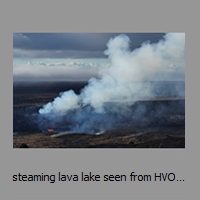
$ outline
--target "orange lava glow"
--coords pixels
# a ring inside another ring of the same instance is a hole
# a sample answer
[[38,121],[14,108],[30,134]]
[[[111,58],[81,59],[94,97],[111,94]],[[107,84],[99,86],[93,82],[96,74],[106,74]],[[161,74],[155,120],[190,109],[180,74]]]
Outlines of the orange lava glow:
[[54,129],[49,129],[51,128],[47,129],[49,133],[50,132],[54,132]]

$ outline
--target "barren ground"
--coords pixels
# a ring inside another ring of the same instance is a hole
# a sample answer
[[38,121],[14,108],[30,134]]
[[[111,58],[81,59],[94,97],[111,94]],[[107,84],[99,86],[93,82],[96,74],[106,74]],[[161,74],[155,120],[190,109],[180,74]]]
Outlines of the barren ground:
[[[48,133],[43,133],[37,129],[29,129],[29,126],[22,121],[26,118],[18,119],[22,116],[16,114],[16,109],[22,109],[26,108],[30,106],[41,106],[46,103],[52,100],[58,95],[59,91],[63,91],[68,89],[65,85],[55,85],[53,87],[48,85],[42,86],[23,86],[19,85],[14,87],[13,100],[13,109],[14,113],[13,124],[14,124],[13,131],[13,148],[23,148],[27,147],[32,148],[185,148],[185,118],[179,119],[174,119],[178,122],[167,125],[162,126],[158,125],[143,127],[136,127],[132,126],[121,129],[108,130],[102,134],[96,135],[75,133],[71,134],[62,134],[54,132],[50,134]],[[79,82],[75,87],[75,91],[78,93],[85,83]],[[18,125],[20,128],[16,129]],[[68,83],[69,88],[71,87]]]

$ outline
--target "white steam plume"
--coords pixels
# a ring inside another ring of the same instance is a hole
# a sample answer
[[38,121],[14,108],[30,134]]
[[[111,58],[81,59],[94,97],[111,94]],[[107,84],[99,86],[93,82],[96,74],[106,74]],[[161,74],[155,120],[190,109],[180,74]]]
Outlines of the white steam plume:
[[[111,62],[111,67],[103,69],[99,71],[101,79],[91,78],[89,81],[87,86],[81,91],[80,95],[76,95],[72,90],[64,92],[51,103],[46,104],[38,111],[42,116],[44,113],[47,118],[49,114],[62,114],[66,115],[71,112],[77,110],[81,111],[86,106],[90,106],[96,114],[102,113],[105,114],[105,103],[112,102],[126,102],[126,105],[129,105],[135,101],[153,97],[152,88],[151,84],[147,84],[146,81],[157,80],[161,81],[165,78],[171,78],[166,76],[165,71],[175,71],[176,68],[172,69],[172,63],[177,62],[182,68],[184,73],[185,41],[185,33],[168,33],[158,43],[152,44],[148,42],[143,43],[140,48],[130,51],[130,39],[125,35],[120,35],[109,40],[107,44],[108,49],[104,52],[109,58]],[[121,107],[119,112],[122,112]]]
[[79,108],[78,107],[78,103],[79,97],[75,94],[73,90],[69,90],[69,91],[63,93],[63,95],[61,92],[61,97],[56,97],[53,102],[49,102],[49,103],[45,105],[45,109],[40,109],[40,111],[38,111],[42,114],[53,113],[63,113],[65,114],[68,110],[73,109]]

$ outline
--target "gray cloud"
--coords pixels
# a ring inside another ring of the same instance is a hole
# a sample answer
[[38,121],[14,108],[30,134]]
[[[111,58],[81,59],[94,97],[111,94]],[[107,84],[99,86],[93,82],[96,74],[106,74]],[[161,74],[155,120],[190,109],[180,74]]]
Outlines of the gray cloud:
[[41,63],[33,63],[29,62],[28,65],[22,65],[18,66],[13,69],[13,80],[14,82],[21,81],[40,81],[49,80],[47,81],[54,80],[72,80],[70,79],[77,80],[87,80],[91,78],[92,77],[97,77],[98,75],[98,70],[94,68],[77,68],[64,66],[64,63],[47,63],[49,64]]
[[102,52],[98,51],[87,51],[69,50],[33,50],[17,49],[13,49],[13,58],[74,58],[72,59],[81,58],[103,58],[107,57],[103,54],[103,50]]
[[[107,42],[110,38],[120,34],[121,33],[13,33],[13,44],[14,52],[13,57],[16,58],[16,57],[21,58],[25,56],[27,57],[46,58],[52,57],[55,58],[70,58],[68,57],[75,58],[96,58],[105,57],[103,53],[106,47]],[[165,35],[162,33],[127,33],[127,35],[131,41],[131,49],[134,49],[140,47],[141,43],[148,40],[151,43],[155,43]]]

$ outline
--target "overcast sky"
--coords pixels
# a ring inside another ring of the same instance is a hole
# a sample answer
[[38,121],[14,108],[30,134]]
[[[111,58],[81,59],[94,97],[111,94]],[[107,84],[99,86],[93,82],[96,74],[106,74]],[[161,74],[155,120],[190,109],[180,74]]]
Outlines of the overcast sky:
[[[120,33],[75,33],[16,33],[13,36],[13,50],[14,48],[13,54],[14,58],[75,58],[105,58],[105,55],[103,53],[106,49],[106,45],[109,39],[120,34]],[[156,42],[163,37],[164,33],[125,33],[131,40],[131,49],[139,47],[145,41],[150,41],[151,43]]]
[[[20,80],[25,79],[29,80],[42,79],[82,79],[87,80],[93,76],[97,76],[99,68],[109,67],[110,62],[104,52],[107,48],[107,44],[109,39],[121,34],[121,33],[13,33],[13,76],[14,80]],[[130,50],[132,51],[137,48],[141,47],[142,43],[147,42],[152,43],[156,43],[164,37],[165,33],[125,33],[130,39]],[[181,65],[181,61],[177,61],[176,65]]]

